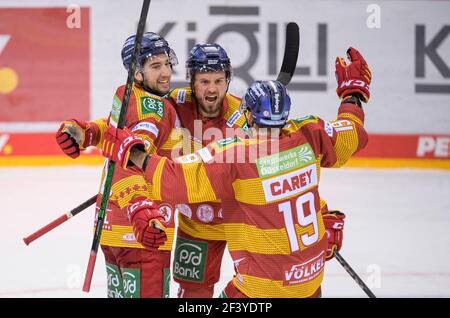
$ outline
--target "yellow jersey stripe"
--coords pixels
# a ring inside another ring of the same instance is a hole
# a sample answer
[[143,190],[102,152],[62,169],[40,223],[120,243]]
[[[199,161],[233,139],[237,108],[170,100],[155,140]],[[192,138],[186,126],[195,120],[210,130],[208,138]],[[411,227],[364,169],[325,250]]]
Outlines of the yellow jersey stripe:
[[344,165],[349,159],[356,150],[358,146],[358,138],[356,129],[354,123],[350,124],[354,129],[341,131],[337,135],[336,143],[335,143],[334,147],[336,154],[336,158],[337,160],[333,167],[340,167]]
[[149,193],[148,191],[149,187],[146,181],[142,175],[133,175],[122,179],[116,182],[112,186],[112,193],[111,200],[116,201],[121,209],[127,206],[134,197],[139,196],[148,197]]
[[[101,237],[100,244],[110,246],[120,247],[137,248],[146,248],[136,241],[135,242],[132,226],[127,226],[111,225],[111,230],[103,230]],[[171,250],[174,238],[175,230],[174,228],[167,228],[165,232],[166,232],[167,238],[166,242],[158,249],[162,250]]]
[[[239,274],[233,278],[233,284],[242,292],[251,298],[303,298],[312,296],[322,283],[324,271],[323,271],[315,278],[308,282],[295,285],[283,286],[283,282],[269,279],[246,275]],[[245,283],[243,284],[239,283],[239,278]]]
[[162,201],[161,194],[161,178],[163,170],[163,168],[167,160],[167,158],[166,157],[162,157],[155,170],[152,181],[152,198],[155,200]]
[[178,220],[180,229],[187,234],[193,237],[196,237],[201,239],[222,241],[226,240],[224,224],[203,224],[192,220],[178,212]]
[[[292,252],[290,246],[289,238],[285,228],[279,229],[260,229],[251,225],[240,223],[231,223],[229,224],[223,224],[227,239],[228,247],[230,251],[247,251],[260,254],[283,255],[290,255]],[[301,237],[304,235],[313,236],[315,231],[312,223],[303,228],[298,224],[294,224],[295,230],[300,249],[304,249],[307,248],[302,241]],[[319,211],[317,220],[318,230],[319,232],[317,241],[320,241],[325,233],[325,228],[321,214]]]
[[215,194],[213,188],[207,175],[205,166],[197,163],[189,163],[181,165],[184,176],[187,192],[189,202],[199,202],[203,201],[206,202],[210,201],[214,201],[218,199]]
[[104,134],[106,130],[108,127],[106,120],[102,118],[102,119],[95,120],[94,122],[99,128],[100,135],[99,137],[99,141],[97,145],[92,145],[95,146],[97,148],[101,149],[104,139]]
[[343,113],[339,114],[340,119],[341,117],[346,118],[357,123],[362,126],[363,126],[363,122],[356,116],[350,113]]

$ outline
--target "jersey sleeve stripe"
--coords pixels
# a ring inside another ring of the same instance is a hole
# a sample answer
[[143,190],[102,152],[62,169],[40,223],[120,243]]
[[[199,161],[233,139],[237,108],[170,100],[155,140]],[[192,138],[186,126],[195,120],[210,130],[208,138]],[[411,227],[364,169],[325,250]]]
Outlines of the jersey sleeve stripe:
[[203,164],[193,163],[181,164],[183,171],[187,192],[189,202],[199,202],[216,201],[217,198],[210,182],[207,175],[206,170]]

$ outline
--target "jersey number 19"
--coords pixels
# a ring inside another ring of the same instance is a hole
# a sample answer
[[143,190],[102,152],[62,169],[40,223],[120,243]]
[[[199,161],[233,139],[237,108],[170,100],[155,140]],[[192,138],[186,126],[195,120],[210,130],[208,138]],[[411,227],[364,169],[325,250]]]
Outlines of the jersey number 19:
[[[317,242],[319,237],[318,222],[314,201],[314,195],[310,191],[298,197],[295,204],[295,209],[297,213],[298,222],[301,227],[305,227],[311,224],[313,224],[313,235],[303,234],[300,237],[304,246],[309,246]],[[279,210],[283,215],[285,223],[291,250],[292,253],[300,249],[299,246],[298,237],[294,226],[292,210],[290,201],[289,201],[278,204]],[[303,208],[303,204],[308,204],[310,212],[309,215],[305,216],[305,212]]]

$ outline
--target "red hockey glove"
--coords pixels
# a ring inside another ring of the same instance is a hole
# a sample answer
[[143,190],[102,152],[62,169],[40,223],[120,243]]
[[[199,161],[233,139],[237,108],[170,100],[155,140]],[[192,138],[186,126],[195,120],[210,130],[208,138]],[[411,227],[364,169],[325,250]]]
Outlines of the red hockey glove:
[[360,53],[354,48],[350,47],[347,51],[347,55],[351,63],[347,65],[344,59],[340,57],[336,57],[335,72],[338,85],[336,92],[341,99],[348,95],[353,93],[360,94],[363,102],[367,103],[370,97],[369,86],[371,82],[371,72],[366,62]]
[[98,126],[94,123],[90,122],[79,121],[75,119],[71,119],[63,122],[60,127],[56,133],[56,140],[58,144],[65,154],[73,158],[77,158],[80,154],[80,150],[83,150],[92,145],[93,145],[95,136],[98,134],[99,130]]
[[159,246],[163,245],[167,239],[166,233],[164,232],[167,226],[167,223],[162,213],[158,210],[158,206],[154,202],[144,199],[140,199],[128,207],[128,217],[133,226],[133,230],[136,240],[148,249],[157,250]]
[[105,133],[104,138],[104,142],[102,150],[104,156],[112,160],[126,170],[128,165],[128,161],[130,154],[131,148],[135,146],[144,151],[144,143],[142,139],[132,134],[132,132],[127,128],[121,129],[117,129],[111,126],[109,126]]
[[327,237],[328,241],[328,245],[327,249],[326,260],[329,260],[333,258],[335,250],[339,251],[342,246],[343,237],[343,233],[345,214],[339,211],[329,211],[328,213],[323,215],[323,219]]

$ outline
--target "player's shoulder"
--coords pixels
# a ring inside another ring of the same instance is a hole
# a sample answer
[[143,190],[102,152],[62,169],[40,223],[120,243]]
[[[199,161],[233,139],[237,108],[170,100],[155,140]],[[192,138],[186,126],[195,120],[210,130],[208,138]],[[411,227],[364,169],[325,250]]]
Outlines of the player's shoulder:
[[248,130],[247,122],[244,115],[241,113],[240,108],[241,99],[229,93],[228,92],[225,96],[227,102],[228,108],[224,115],[224,118],[226,122],[227,126],[231,127],[240,128],[244,131]]
[[232,94],[227,92],[225,96],[227,100],[228,104],[230,108],[236,109],[238,110],[240,106],[241,100],[242,99]]
[[313,115],[306,115],[306,116],[290,119],[287,122],[297,126],[301,126],[305,125],[309,123],[317,123],[320,119],[320,117]]
[[306,115],[308,116],[298,117],[300,118],[289,119],[286,124],[283,128],[283,130],[291,133],[299,130],[303,128],[304,127],[309,127],[311,128],[322,121],[319,116],[311,115]]
[[268,141],[264,139],[243,138],[238,136],[233,137],[217,140],[211,143],[208,147],[213,150],[215,154],[227,151],[232,148],[241,147],[248,147],[256,144],[260,144]]
[[193,99],[192,95],[192,91],[190,87],[186,87],[182,88],[176,88],[171,91],[168,96],[169,99],[175,104],[179,105],[191,103]]
[[298,133],[305,135],[310,136],[318,134],[321,136],[325,136],[324,131],[329,137],[333,137],[334,133],[333,124],[317,116],[312,115],[308,115],[300,118],[294,119],[289,120],[283,129],[284,132],[289,134]]

